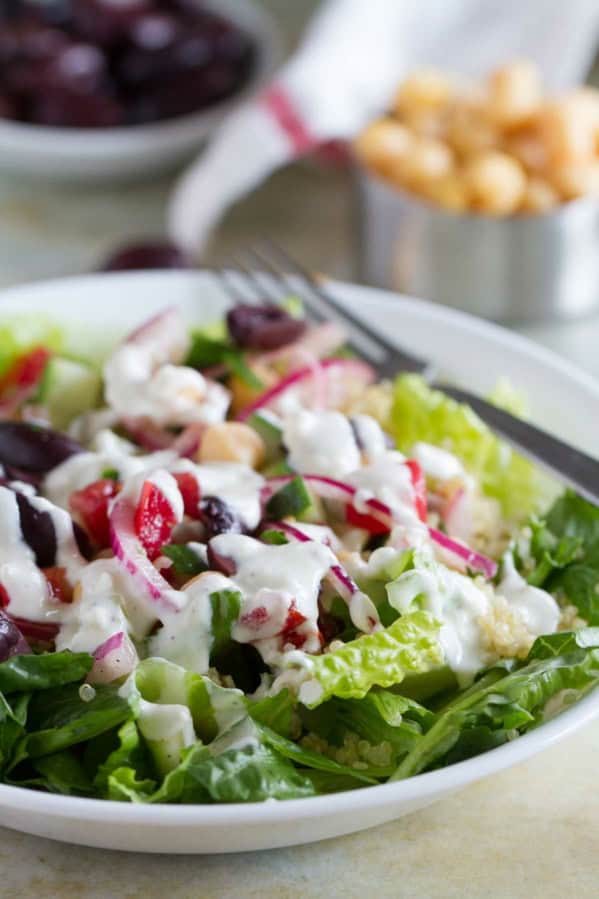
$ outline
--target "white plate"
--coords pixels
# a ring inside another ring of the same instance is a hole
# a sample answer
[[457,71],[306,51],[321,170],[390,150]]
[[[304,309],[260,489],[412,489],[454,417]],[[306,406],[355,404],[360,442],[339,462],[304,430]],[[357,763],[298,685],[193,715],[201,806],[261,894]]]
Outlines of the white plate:
[[273,72],[281,57],[280,39],[274,23],[265,10],[251,0],[211,0],[201,5],[210,6],[246,30],[255,40],[258,53],[255,71],[245,87],[231,98],[217,103],[203,111],[153,124],[113,128],[87,129],[49,127],[0,119],[0,170],[47,179],[69,180],[92,180],[138,177],[163,170],[181,162],[197,150],[233,108],[258,90]]
[[[476,780],[520,762],[576,730],[599,714],[599,691],[529,734],[476,758],[401,782],[317,798],[243,805],[199,806],[143,806],[58,796],[0,785],[0,820],[5,826],[38,835],[97,847],[149,852],[212,853],[265,849],[309,842],[356,831],[394,819],[431,803]],[[433,358],[458,381],[484,391],[492,387],[498,377],[504,374],[528,392],[536,419],[592,452],[598,444],[599,384],[554,355],[501,328],[431,304],[367,288],[339,284],[334,286],[339,296],[410,347]],[[216,282],[206,273],[158,273],[93,276],[15,288],[0,297],[0,313],[30,310],[57,317],[77,333],[83,321],[94,335],[122,332],[169,304],[178,304],[191,322],[211,321],[222,313],[225,302]]]

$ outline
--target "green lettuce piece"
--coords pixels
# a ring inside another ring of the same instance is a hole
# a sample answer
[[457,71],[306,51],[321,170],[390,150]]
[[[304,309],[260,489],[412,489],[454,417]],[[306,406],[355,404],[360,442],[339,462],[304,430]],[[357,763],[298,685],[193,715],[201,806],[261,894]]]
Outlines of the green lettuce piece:
[[88,701],[83,701],[79,694],[79,687],[75,683],[66,686],[50,689],[34,694],[29,705],[27,720],[26,754],[31,758],[48,755],[91,739],[118,726],[132,715],[128,702],[120,696],[115,688],[109,686],[95,687],[95,697]]
[[533,570],[527,574],[529,582],[553,593],[562,594],[577,608],[581,616],[591,625],[599,625],[599,509],[568,489],[554,504],[547,514],[544,522],[535,521],[531,523],[532,536],[529,549],[535,564]]
[[94,778],[94,785],[96,789],[103,793],[107,792],[109,778],[113,772],[120,768],[127,767],[134,769],[138,776],[149,777],[152,772],[147,749],[141,738],[135,721],[129,719],[117,731],[118,744],[98,766]]
[[21,786],[32,787],[63,795],[82,796],[93,796],[95,792],[94,785],[88,777],[80,760],[73,750],[68,749],[32,760],[32,766],[36,774],[23,780],[18,780],[12,777],[9,782]]
[[572,631],[563,631],[537,637],[530,650],[527,660],[551,658],[564,655],[579,648],[599,647],[599,627],[590,627]]
[[272,798],[278,799],[299,798],[314,795],[315,791],[311,781],[301,772],[296,770],[290,762],[267,746],[260,743],[251,743],[239,749],[230,748],[214,756],[208,747],[197,744],[184,751],[180,765],[166,776],[160,788],[152,792],[151,781],[138,779],[131,768],[118,769],[109,777],[109,795],[111,799],[150,803],[190,803],[262,801]]
[[213,639],[210,656],[211,662],[219,656],[231,643],[231,630],[239,616],[243,599],[241,592],[234,590],[222,590],[211,593],[209,597],[212,610],[212,633]]
[[422,771],[461,759],[501,744],[516,735],[542,722],[550,713],[552,699],[560,694],[579,697],[595,686],[599,680],[599,648],[582,648],[563,655],[544,658],[534,658],[523,667],[506,674],[499,670],[491,679],[486,676],[444,708],[433,725],[401,763],[391,780],[397,780],[412,776]]
[[8,317],[3,317],[0,323],[0,377],[4,374],[19,356],[36,347],[42,346],[55,352],[60,352],[64,344],[64,337],[60,327],[40,315],[32,314],[19,314]]
[[333,747],[342,747],[353,734],[375,749],[381,747],[395,766],[412,749],[434,722],[436,715],[417,702],[405,696],[376,688],[361,699],[342,700],[335,698],[312,710],[302,710],[302,721],[307,729],[321,738]]
[[312,658],[309,673],[311,678],[300,686],[299,700],[311,709],[333,696],[349,699],[362,697],[374,686],[389,687],[400,683],[407,673],[426,671],[442,663],[443,655],[438,639],[439,623],[427,612],[417,611],[401,617],[385,629],[369,635],[363,635],[335,650]]
[[30,694],[23,694],[11,697],[10,701],[0,692],[0,776],[16,762],[15,751],[25,734],[25,730]]
[[293,714],[298,700],[286,688],[273,696],[268,696],[258,700],[248,700],[248,713],[254,721],[267,727],[286,738],[291,736],[293,721]]
[[486,494],[497,499],[507,517],[519,520],[548,505],[557,493],[557,486],[547,477],[495,436],[485,423],[468,407],[430,388],[419,375],[400,375],[394,383],[392,412],[386,426],[394,436],[400,449],[408,454],[416,441],[429,442],[446,448],[459,457],[469,472],[475,476]]
[[393,772],[392,768],[388,770],[384,768],[376,769],[371,768],[357,769],[339,763],[329,757],[315,751],[308,749],[297,743],[286,739],[262,724],[259,729],[265,743],[275,749],[279,754],[301,766],[329,772],[358,780],[365,784],[375,785],[380,779],[385,779]]
[[17,655],[10,658],[0,664],[0,691],[6,694],[25,691],[30,692],[52,688],[83,680],[93,666],[93,658],[88,653],[73,653],[67,651],[53,653]]

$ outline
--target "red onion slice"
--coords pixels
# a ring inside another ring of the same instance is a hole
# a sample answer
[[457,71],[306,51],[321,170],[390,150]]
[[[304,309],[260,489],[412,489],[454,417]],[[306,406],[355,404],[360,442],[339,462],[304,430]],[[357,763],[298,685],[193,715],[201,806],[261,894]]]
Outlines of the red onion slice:
[[110,514],[111,545],[115,556],[126,570],[142,585],[149,599],[165,612],[179,612],[185,602],[185,595],[172,588],[160,574],[149,559],[136,535],[134,525],[135,507],[128,499],[119,499],[115,503]]
[[[252,403],[243,409],[237,416],[237,420],[244,421],[257,411],[270,405],[290,389],[314,377],[315,371],[315,366],[309,365],[292,372],[266,391]],[[321,373],[338,370],[346,373],[350,377],[366,385],[372,383],[375,379],[375,372],[370,366],[358,359],[344,358],[329,358],[318,363],[318,368]]]
[[488,557],[452,539],[442,532],[429,526],[429,534],[432,540],[443,549],[461,560],[464,566],[484,574],[487,579],[493,579],[497,573],[498,567],[496,562]]
[[125,633],[121,631],[114,634],[101,644],[93,653],[94,663],[87,679],[91,684],[108,683],[126,676],[134,669],[137,663],[137,654],[131,641]]

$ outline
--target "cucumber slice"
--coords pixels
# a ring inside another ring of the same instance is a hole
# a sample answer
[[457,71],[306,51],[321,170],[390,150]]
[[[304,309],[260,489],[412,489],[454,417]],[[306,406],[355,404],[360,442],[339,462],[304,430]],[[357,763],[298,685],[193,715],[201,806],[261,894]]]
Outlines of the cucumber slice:
[[284,518],[288,516],[292,516],[297,517],[309,509],[312,504],[311,496],[302,477],[297,476],[274,494],[270,499],[266,505],[266,511],[271,518],[276,519]]
[[38,401],[47,407],[52,426],[60,430],[65,428],[78,415],[96,406],[101,396],[101,378],[99,372],[85,364],[59,356],[51,357],[45,370],[38,394]]
[[279,420],[265,409],[252,414],[248,419],[247,423],[257,432],[264,442],[266,454],[266,462],[269,463],[280,457],[282,450],[282,429]]

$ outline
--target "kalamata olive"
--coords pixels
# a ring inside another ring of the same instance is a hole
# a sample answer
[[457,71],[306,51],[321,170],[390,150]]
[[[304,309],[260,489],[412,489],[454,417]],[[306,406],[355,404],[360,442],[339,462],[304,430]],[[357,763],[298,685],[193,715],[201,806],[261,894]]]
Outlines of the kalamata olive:
[[41,568],[54,566],[56,559],[57,544],[55,530],[51,515],[47,512],[36,509],[24,494],[16,492],[16,496],[19,512],[21,530],[23,538],[34,553],[37,566]]
[[232,308],[227,315],[227,326],[232,339],[243,349],[274,350],[293,342],[301,336],[306,328],[306,322],[301,319],[293,318],[285,310],[273,305],[256,306],[241,304]]
[[47,473],[64,461],[77,453],[82,452],[82,447],[68,436],[61,433],[24,422],[5,421],[0,423],[0,465],[13,466],[26,472],[37,473]]
[[45,89],[31,105],[31,120],[37,123],[54,127],[97,128],[119,127],[125,123],[125,115],[123,107],[111,96],[103,94],[81,94],[62,89]]
[[166,242],[151,242],[128,245],[113,253],[102,266],[102,271],[117,271],[155,269],[171,269],[188,268],[192,265],[186,254],[173,244]]
[[87,39],[104,46],[112,46],[125,38],[133,22],[139,17],[147,13],[153,9],[154,3],[149,0],[76,0],[72,5],[72,14],[73,24],[78,33]]
[[227,533],[243,533],[243,528],[240,519],[227,503],[215,496],[208,496],[201,500],[200,505],[199,513],[206,532],[206,539],[208,540],[220,534]]
[[14,101],[8,96],[0,94],[0,118],[12,119],[17,117],[17,107]]
[[90,561],[95,555],[90,539],[85,531],[77,522],[73,521],[73,530],[78,549],[84,559]]
[[100,49],[91,44],[83,43],[72,43],[54,55],[46,69],[46,77],[49,84],[77,94],[90,94],[101,89],[107,78],[107,64],[106,57]]
[[163,50],[173,44],[181,32],[181,23],[174,16],[161,12],[154,12],[140,16],[133,23],[128,34],[129,41],[135,48],[152,52]]
[[235,561],[231,558],[223,555],[217,552],[209,542],[207,549],[207,557],[210,570],[218,571],[228,576],[235,575],[237,568]]
[[31,651],[29,645],[17,626],[4,612],[0,611],[0,663],[15,655],[30,653]]

